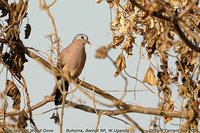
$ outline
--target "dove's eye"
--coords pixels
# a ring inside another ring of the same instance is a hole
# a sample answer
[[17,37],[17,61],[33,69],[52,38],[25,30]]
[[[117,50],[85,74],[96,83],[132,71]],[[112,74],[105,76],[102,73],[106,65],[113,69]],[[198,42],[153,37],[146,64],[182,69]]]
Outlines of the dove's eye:
[[82,39],[84,40],[84,37],[82,35],[81,38]]

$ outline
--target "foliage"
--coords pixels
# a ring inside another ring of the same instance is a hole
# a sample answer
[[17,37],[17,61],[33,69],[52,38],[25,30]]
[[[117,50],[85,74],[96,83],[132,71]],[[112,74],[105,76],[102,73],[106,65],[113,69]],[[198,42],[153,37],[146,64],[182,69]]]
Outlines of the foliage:
[[[99,117],[97,128],[100,121],[100,116],[105,115],[112,117],[118,115],[122,115],[131,122],[131,126],[136,128],[142,132],[145,132],[138,124],[127,115],[127,113],[140,113],[150,115],[154,115],[163,117],[165,123],[169,122],[174,118],[183,118],[186,120],[184,124],[180,125],[180,129],[187,131],[191,129],[197,129],[199,116],[200,80],[199,76],[200,70],[200,59],[199,55],[200,49],[199,45],[200,41],[199,33],[200,29],[200,9],[198,0],[156,0],[152,1],[146,0],[106,0],[114,16],[110,25],[113,36],[111,44],[107,46],[100,47],[96,52],[96,57],[103,59],[108,58],[112,61],[116,68],[115,76],[122,76],[125,81],[124,95],[126,95],[127,79],[122,72],[124,71],[129,78],[135,79],[143,84],[150,90],[152,90],[144,83],[148,83],[151,86],[156,86],[159,100],[157,108],[151,108],[129,104],[120,99],[93,85],[80,80],[73,81],[77,88],[83,89],[86,94],[88,90],[94,94],[92,95],[87,94],[94,103],[94,108],[89,106],[66,100],[64,104],[88,112],[97,114]],[[59,39],[54,20],[49,9],[53,6],[56,0],[48,6],[44,0],[39,1],[41,10],[45,10],[50,18],[54,29],[54,34],[49,36],[52,44],[51,54],[45,59],[40,55],[31,51],[23,43],[20,32],[23,30],[21,27],[23,20],[27,18],[28,0],[22,0],[11,2],[7,0],[0,0],[0,9],[2,13],[0,17],[4,23],[0,26],[0,62],[12,76],[13,80],[7,80],[4,92],[0,98],[2,105],[0,112],[0,131],[7,131],[11,132],[11,129],[19,129],[23,131],[27,126],[29,120],[35,131],[38,131],[37,127],[32,118],[32,111],[43,106],[47,103],[53,101],[54,94],[48,96],[42,101],[34,106],[30,104],[30,100],[28,90],[26,85],[26,81],[21,73],[24,68],[24,63],[28,61],[26,56],[28,56],[41,64],[55,76],[63,75],[52,59],[52,54],[55,50],[53,45],[56,44],[57,57],[59,57],[60,49]],[[143,81],[135,77],[131,77],[126,71],[126,56],[135,56],[133,51],[135,47],[145,51],[145,55],[151,64],[144,77]],[[178,92],[177,96],[186,101],[179,110],[175,110],[174,100],[172,96],[174,91],[171,88],[176,85]],[[61,113],[53,113],[50,119],[53,119],[55,123],[60,125],[60,132],[62,132],[63,115],[64,105],[63,103]],[[27,108],[21,109],[20,105],[21,101],[21,94],[15,82],[19,83],[23,89],[26,98],[25,103]],[[107,52],[114,49],[123,49],[114,62]],[[7,96],[11,97],[15,111],[7,112]],[[26,22],[24,39],[28,39],[31,32],[31,25]],[[112,105],[105,104],[95,98],[95,95],[99,95],[103,98],[110,101]],[[96,103],[109,107],[116,107],[116,110],[100,109],[96,108]],[[153,129],[158,129],[157,120],[155,116],[155,121],[152,121],[150,125]],[[142,37],[141,43],[137,45],[135,40],[139,37]],[[12,124],[6,121],[7,116],[16,123]],[[100,4],[106,1],[98,0],[96,2]],[[168,62],[175,62],[173,66]],[[153,58],[158,59],[156,63]]]
[[[151,65],[155,66],[159,63],[159,67],[155,67],[155,72],[150,66],[143,81],[152,85],[156,85],[159,93],[162,99],[159,104],[162,103],[164,110],[174,110],[174,104],[172,96],[172,87],[177,85],[179,93],[179,97],[187,101],[187,105],[183,106],[183,110],[193,110],[196,115],[190,116],[190,121],[187,121],[188,129],[193,125],[198,126],[198,101],[200,92],[199,88],[200,84],[199,71],[200,73],[199,58],[199,48],[200,40],[199,33],[200,19],[199,1],[185,0],[162,0],[164,1],[156,0],[152,1],[144,0],[127,0],[123,1],[117,0],[107,0],[107,2],[110,6],[111,10],[115,12],[114,17],[110,25],[113,35],[113,40],[111,46],[113,49],[120,48],[128,55],[133,55],[133,47],[137,47],[137,46],[146,51],[148,60],[152,63],[152,58],[155,57],[159,60]],[[125,66],[119,66],[120,59],[118,56],[116,65],[118,66],[117,72],[122,71]],[[138,36],[142,36],[142,40],[140,44],[135,45],[135,40]],[[169,63],[171,58],[176,64],[175,68]],[[170,120],[166,116],[166,123]],[[97,0],[97,3],[101,3],[101,0]],[[123,58],[124,65],[126,62],[124,58]],[[156,78],[154,73],[157,73]]]

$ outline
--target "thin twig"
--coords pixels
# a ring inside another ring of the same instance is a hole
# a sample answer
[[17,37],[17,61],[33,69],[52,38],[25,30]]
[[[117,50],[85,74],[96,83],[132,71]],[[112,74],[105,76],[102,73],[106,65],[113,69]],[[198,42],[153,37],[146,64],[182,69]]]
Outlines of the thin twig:
[[[79,90],[90,99],[93,101],[94,100],[92,96],[89,94],[87,93],[92,93],[90,91],[86,90],[83,88],[79,89]],[[106,107],[109,107],[110,108],[115,106],[113,104],[103,103],[102,101],[95,99],[95,102]],[[96,95],[100,97],[102,96],[100,95]]]
[[124,122],[124,123],[129,125],[133,127],[135,127],[135,126],[128,122],[122,119],[118,118],[114,116],[108,116],[111,118]]
[[145,129],[143,129],[132,119],[126,114],[123,114],[124,117],[128,120],[135,126],[136,126],[136,127],[140,132],[145,133],[144,130]]
[[58,0],[55,0],[51,3],[53,4],[47,5],[45,0],[43,0],[43,3],[42,0],[39,1],[40,7],[40,9],[46,11],[46,12],[50,19],[53,27],[55,38],[56,43],[57,43],[56,47],[57,55],[58,59],[60,56],[60,43],[58,34],[54,18],[51,13],[49,8],[53,6],[56,2]]
[[[120,99],[120,100],[124,100],[122,99],[126,96],[127,92],[128,81],[126,77],[120,72],[120,76],[124,79],[125,84],[124,85],[124,92]],[[116,69],[117,67],[113,59],[108,55],[107,56],[108,58],[112,63],[115,67]]]
[[[141,59],[141,52],[142,48],[140,48],[139,57],[138,64],[136,70],[136,76],[135,74],[136,79],[138,79],[137,76],[138,78],[138,73]],[[135,89],[134,93],[134,97],[136,101],[136,90],[137,84],[137,80],[135,80],[135,86],[134,91]]]
[[159,95],[157,93],[152,90],[143,82],[137,78],[130,75],[130,73],[129,75],[125,69],[124,71],[129,77],[138,81],[144,85],[149,91],[156,95]]
[[95,133],[97,133],[98,127],[100,123],[100,119],[102,114],[99,114],[98,117],[95,129]]
[[26,82],[24,77],[22,75],[23,85],[23,89],[26,95],[26,99],[28,110],[29,115],[30,119],[30,123],[34,126],[32,127],[34,128],[36,132],[40,132],[39,131],[34,121],[33,122],[32,113],[30,101],[30,98],[27,87]]

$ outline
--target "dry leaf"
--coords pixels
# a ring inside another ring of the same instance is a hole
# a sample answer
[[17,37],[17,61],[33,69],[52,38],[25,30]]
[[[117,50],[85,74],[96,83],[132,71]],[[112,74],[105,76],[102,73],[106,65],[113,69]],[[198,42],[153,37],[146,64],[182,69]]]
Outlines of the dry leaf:
[[167,83],[169,81],[170,77],[169,73],[166,71],[159,71],[157,75],[158,76],[158,80],[159,78],[162,83]]
[[120,22],[122,12],[118,12],[120,11],[117,12],[115,17],[111,23],[111,30],[115,31],[116,30],[118,29],[118,26]]
[[19,128],[23,128],[24,129],[28,126],[27,121],[29,118],[28,119],[28,114],[23,110],[22,110],[19,115],[18,118],[17,127]]
[[6,89],[5,87],[4,94],[12,98],[13,102],[13,104],[12,108],[15,109],[20,110],[21,96],[20,92],[17,87],[14,83],[15,82],[13,82],[9,80],[7,80]]
[[117,71],[116,71],[114,76],[117,77],[120,73],[122,70],[126,68],[126,61],[124,56],[122,52],[117,58],[115,63],[117,68]]
[[187,85],[183,85],[185,84],[179,86],[179,95],[183,98],[187,98],[191,97],[191,95],[187,87]]
[[118,36],[114,36],[113,38],[112,45],[112,47],[116,48],[115,47],[120,45],[124,40],[124,35],[122,34]]
[[[0,92],[0,111],[6,111],[8,107],[8,103],[6,99],[5,94]],[[0,131],[0,133],[1,133],[1,132]]]
[[181,8],[181,2],[177,0],[170,0],[169,2],[171,6],[175,9],[177,9]]
[[165,100],[171,99],[169,98],[172,96],[172,92],[170,88],[166,85],[165,84],[162,88],[162,90]]
[[147,4],[148,14],[152,14],[153,12],[157,12],[159,8],[159,7],[158,3],[154,2]]
[[103,1],[101,0],[96,0],[96,3],[101,3]]
[[128,42],[130,41],[125,41],[123,45],[123,49],[125,50],[128,55],[132,55],[132,50],[133,46],[132,43]]
[[[8,4],[8,0],[0,0],[0,4],[1,16],[0,17],[3,17],[7,15],[8,13],[8,9],[6,7],[4,3]],[[3,1],[5,2],[2,2]]]
[[152,66],[150,66],[147,71],[143,80],[143,82],[150,84],[152,86],[156,85],[157,81],[156,82],[156,77],[155,77],[153,69],[150,67]]
[[171,121],[172,119],[172,117],[164,117],[164,122],[167,123]]
[[119,28],[119,32],[122,34],[126,34],[131,32],[130,29],[131,31],[131,26],[129,21],[127,21],[129,20],[125,18],[124,15],[125,14],[121,14],[120,24]]
[[198,85],[196,89],[197,93],[197,96],[196,96],[200,101],[200,85]]
[[29,35],[30,37],[31,29],[31,25],[30,24],[26,24],[25,29],[25,39],[28,39]]
[[123,48],[126,52],[128,55],[132,55],[133,44],[135,43],[135,37],[130,34],[128,34],[126,40],[125,42],[124,40]]
[[164,110],[166,111],[170,111],[174,110],[174,101],[171,97],[166,104]]
[[106,0],[108,4],[109,3],[110,4],[110,8],[114,7],[116,9],[116,11],[119,5],[120,0]]
[[[174,109],[174,101],[171,97],[169,101],[168,99],[168,102],[165,104],[164,111],[173,111]],[[165,123],[166,123],[172,120],[172,117],[164,117],[164,119]]]
[[153,18],[151,18],[149,19],[150,25],[149,23],[149,28],[154,28],[155,24],[155,22]]
[[103,58],[103,59],[107,57],[107,53],[110,48],[109,46],[105,47],[107,46],[103,46],[101,47],[96,50],[96,52],[95,57],[100,59]]
[[60,118],[58,112],[56,112],[56,115],[54,112],[50,118],[51,119],[53,119],[55,124],[59,124],[60,120]]

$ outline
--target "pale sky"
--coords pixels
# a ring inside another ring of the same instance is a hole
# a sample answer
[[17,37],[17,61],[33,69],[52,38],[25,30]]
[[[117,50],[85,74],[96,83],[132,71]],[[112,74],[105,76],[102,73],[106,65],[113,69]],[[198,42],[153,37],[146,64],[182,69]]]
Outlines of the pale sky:
[[[61,42],[63,48],[68,45],[76,34],[81,33],[86,33],[89,37],[92,46],[86,46],[87,55],[87,59],[85,67],[79,78],[86,81],[105,90],[123,90],[124,82],[120,77],[115,78],[114,75],[115,69],[111,62],[107,59],[97,59],[94,57],[96,49],[103,45],[111,43],[112,37],[111,31],[109,27],[110,19],[111,19],[109,6],[104,0],[101,4],[97,4],[95,0],[59,0],[51,9],[52,14],[54,17]],[[30,0],[28,13],[29,22],[32,27],[31,35],[28,40],[23,40],[25,45],[48,53],[51,45],[50,41],[45,36],[54,32],[49,18],[45,12],[39,9],[39,4],[37,0]],[[35,61],[29,58],[28,57],[29,62],[25,64],[25,68],[23,74],[26,78],[32,106],[44,99],[44,96],[49,95],[52,91],[55,82],[54,77]],[[95,129],[98,116],[94,114],[71,108],[65,108],[64,125],[63,132],[67,129]],[[53,102],[52,104],[48,104],[34,111],[33,112],[33,118],[39,129],[52,129],[55,131],[59,131],[59,126],[53,123],[53,120],[49,119],[54,111],[45,114],[39,115],[38,114],[51,109],[55,107]],[[149,91],[136,92],[136,99],[135,101],[133,92],[129,92],[125,98],[124,101],[129,103],[151,107],[156,107],[157,97]],[[99,125],[99,129],[125,129],[130,127],[129,125],[106,116],[102,116]],[[134,45],[133,56],[128,58],[127,59],[127,70],[131,75],[135,76],[139,57],[139,48]],[[128,115],[139,124],[142,128],[147,129],[151,118],[155,118],[152,116],[132,113]],[[146,71],[149,66],[148,62],[142,59],[137,77],[142,80]],[[93,106],[91,100],[88,100],[85,95],[81,94],[79,91],[73,94],[77,98],[81,98],[84,104]],[[114,60],[120,52],[120,50],[112,50],[109,54]],[[129,89],[133,90],[135,85],[135,80],[129,78],[128,90]],[[113,95],[119,98],[122,96],[123,92],[112,92]],[[0,83],[2,87],[5,83],[5,77],[2,73]],[[138,82],[137,87],[138,90],[143,90],[146,88]],[[67,99],[69,100],[72,96],[68,95]],[[77,101],[74,97],[71,101]],[[102,108],[107,109],[107,108],[100,106],[96,106]],[[139,38],[136,43],[140,42]],[[125,119],[123,117],[119,117]]]

